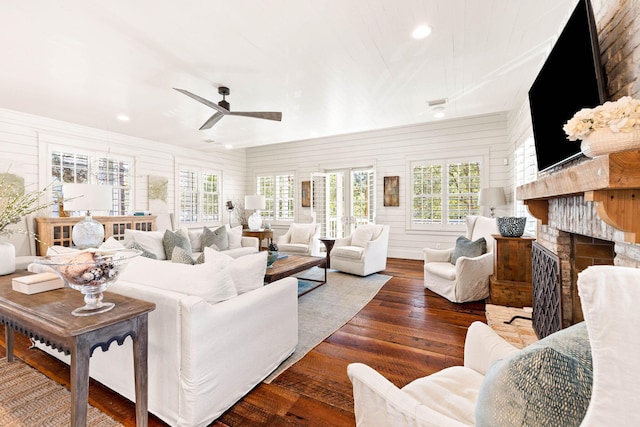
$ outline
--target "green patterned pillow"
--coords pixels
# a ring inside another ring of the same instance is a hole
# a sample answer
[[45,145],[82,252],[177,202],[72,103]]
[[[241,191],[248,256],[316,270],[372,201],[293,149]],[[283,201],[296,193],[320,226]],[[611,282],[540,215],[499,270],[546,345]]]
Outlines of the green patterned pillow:
[[479,393],[476,409],[476,426],[579,426],[585,415],[590,400],[593,380],[593,370],[590,346],[585,322],[581,322],[551,335],[504,359],[496,361],[490,368],[486,375]]
[[141,256],[146,257],[152,259],[157,259],[157,256],[153,253],[149,251],[136,242],[132,240],[127,246],[128,249],[133,249],[142,251]]
[[191,265],[200,264],[204,263],[204,251],[195,261],[192,256],[180,247],[176,246],[173,251],[171,259],[173,263],[189,264]]
[[226,226],[221,226],[214,230],[212,230],[207,227],[203,227],[202,244],[202,248],[208,247],[212,247],[217,250],[223,251],[229,249],[229,241]]
[[451,263],[455,265],[458,258],[462,256],[469,257],[476,257],[485,254],[487,251],[487,246],[486,241],[484,237],[478,239],[474,241],[472,241],[463,236],[461,236],[456,240],[456,244],[451,258]]
[[174,232],[170,230],[166,230],[163,237],[163,245],[165,253],[167,259],[171,259],[175,247],[180,247],[185,250],[188,254],[192,253],[191,243],[187,233],[181,230]]

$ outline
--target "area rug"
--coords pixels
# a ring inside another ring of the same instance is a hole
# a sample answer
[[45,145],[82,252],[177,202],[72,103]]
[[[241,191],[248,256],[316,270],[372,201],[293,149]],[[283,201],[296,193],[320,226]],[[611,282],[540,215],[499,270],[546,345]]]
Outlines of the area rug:
[[[269,383],[334,332],[354,317],[378,292],[391,276],[375,274],[365,277],[354,276],[336,271],[328,270],[327,283],[301,296],[298,300],[298,316],[299,328],[298,337],[299,341],[294,353],[277,368],[264,382]],[[315,267],[298,275],[299,278],[307,278],[320,279],[324,273],[324,269]]]
[[517,318],[509,324],[505,323],[509,321],[516,316],[531,318],[531,311],[520,308],[486,304],[486,309],[487,324],[503,338],[518,348],[523,348],[528,345],[537,341],[538,339],[533,329],[531,320]]
[[[4,358],[0,358],[0,426],[31,427],[29,426],[66,427],[71,425],[71,393],[66,388],[19,360],[10,363]],[[123,426],[96,408],[89,405],[87,416],[87,425],[93,427],[100,427]]]

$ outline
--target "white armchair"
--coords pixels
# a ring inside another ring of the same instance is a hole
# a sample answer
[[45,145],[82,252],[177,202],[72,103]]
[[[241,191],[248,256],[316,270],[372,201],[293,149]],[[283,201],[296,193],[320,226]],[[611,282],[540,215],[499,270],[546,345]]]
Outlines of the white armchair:
[[424,287],[454,302],[458,303],[481,300],[489,296],[489,279],[494,271],[494,250],[495,240],[491,234],[499,234],[496,219],[480,216],[466,216],[467,233],[465,237],[473,242],[483,237],[486,241],[486,253],[477,257],[459,256],[454,264],[450,263],[455,248],[441,250],[428,248],[424,248]]
[[278,246],[279,251],[290,254],[301,255],[306,255],[319,256],[320,244],[319,238],[321,230],[321,224],[317,223],[309,223],[303,224],[297,223],[293,223],[285,234],[279,237],[276,242]]
[[331,268],[347,273],[363,276],[366,276],[386,269],[386,263],[388,247],[389,233],[390,229],[389,225],[371,224],[359,226],[350,236],[336,239],[333,247],[330,253],[330,258]]
[[414,381],[400,389],[370,367],[360,363],[348,364],[347,373],[353,385],[356,425],[360,427],[403,425],[436,427],[486,425],[579,425],[585,427],[608,425],[640,425],[640,411],[631,409],[637,405],[637,386],[640,382],[640,371],[636,359],[640,349],[640,337],[636,326],[640,321],[640,311],[636,308],[640,295],[640,269],[614,266],[591,266],[578,275],[578,285],[585,322],[566,328],[520,350],[510,345],[483,323],[475,322],[469,327],[464,348],[464,366],[449,367]]

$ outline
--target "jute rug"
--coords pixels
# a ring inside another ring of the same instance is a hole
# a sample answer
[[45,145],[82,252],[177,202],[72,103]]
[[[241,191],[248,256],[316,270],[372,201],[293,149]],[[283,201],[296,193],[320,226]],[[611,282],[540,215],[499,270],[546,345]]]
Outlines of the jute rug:
[[[329,269],[327,283],[301,296],[298,300],[299,341],[294,353],[277,368],[264,382],[269,383],[325,339],[355,316],[378,292],[381,288],[391,277],[379,274],[375,274],[365,277],[354,276]],[[309,278],[320,278],[324,273],[324,269],[314,268],[298,275],[298,277]]]
[[488,304],[486,304],[486,310],[487,324],[503,338],[518,348],[523,348],[528,345],[537,341],[538,339],[532,327],[532,321],[518,318],[509,324],[504,323],[509,321],[515,316],[519,316],[531,318],[531,312],[520,308],[510,307]]
[[[9,364],[5,358],[0,358],[0,426],[25,427],[41,426],[54,427],[60,426],[67,427],[71,424],[71,393],[64,387],[17,359]],[[88,406],[87,425],[93,427],[100,427],[123,426],[93,406]]]

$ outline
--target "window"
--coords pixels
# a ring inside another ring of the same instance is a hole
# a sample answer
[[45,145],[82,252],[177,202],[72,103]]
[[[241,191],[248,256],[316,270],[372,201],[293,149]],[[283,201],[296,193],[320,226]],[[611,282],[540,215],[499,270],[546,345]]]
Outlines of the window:
[[265,209],[260,211],[262,218],[270,220],[294,220],[294,174],[287,174],[285,175],[263,176],[257,177],[257,194],[265,196]]
[[480,185],[481,161],[472,159],[456,159],[452,160],[419,161],[411,163],[411,198],[412,202],[411,219],[411,227],[416,229],[429,228],[433,225],[463,225],[466,215],[478,215],[480,211],[478,200]]
[[[514,153],[515,171],[515,187],[517,187],[536,180],[537,176],[537,164],[535,152],[535,146],[533,137],[529,136],[521,145],[517,147]],[[515,214],[519,217],[527,217],[527,223],[525,227],[525,233],[534,237],[537,233],[537,219],[531,215],[526,207],[521,200],[515,200]]]
[[[132,174],[131,167],[132,159],[95,156],[90,154],[54,150],[51,155],[51,170],[52,178],[55,184],[52,189],[54,202],[62,196],[62,185],[68,183],[87,183],[109,185],[113,186],[112,205],[109,215],[126,215],[132,211],[131,202],[132,197],[131,178]],[[51,210],[57,211],[58,207],[54,205]]]
[[212,222],[221,221],[220,208],[220,172],[208,171],[197,169],[181,168],[179,172],[179,185],[180,197],[179,217],[181,223]]

